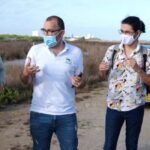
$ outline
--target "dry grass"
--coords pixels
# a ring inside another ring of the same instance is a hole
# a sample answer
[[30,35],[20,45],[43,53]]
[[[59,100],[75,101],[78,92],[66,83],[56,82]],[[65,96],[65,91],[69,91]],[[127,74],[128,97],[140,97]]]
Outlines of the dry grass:
[[20,59],[25,58],[26,55],[29,49],[32,45],[32,42],[24,41],[1,41],[0,44],[0,56],[4,59],[2,60],[7,60]]
[[[98,67],[105,53],[107,48],[111,45],[116,44],[116,42],[100,41],[86,41],[82,40],[84,41],[80,41],[68,42],[75,45],[79,47],[83,50],[84,58],[84,76],[86,83],[86,87],[81,90],[77,90],[80,92],[84,92],[85,90],[89,90],[90,88],[97,87],[99,84],[100,80]],[[19,92],[19,97],[20,101],[29,99],[30,96],[31,98],[32,90],[32,86],[28,86],[28,87],[22,84],[20,80],[20,74],[22,69],[22,65],[14,63],[14,64],[7,63],[5,66],[6,72],[6,87],[8,87]],[[17,41],[13,40],[15,41],[0,41],[0,54],[3,60],[8,60],[21,59],[25,58],[28,51],[33,44],[31,41]]]
[[19,89],[19,86],[20,88],[22,84],[21,84],[20,80],[19,76],[20,78],[20,74],[23,67],[20,65],[16,65],[12,64],[10,65],[6,65],[5,69],[6,73],[6,85],[7,85],[14,88]]
[[[86,85],[84,89],[80,92],[82,92],[86,89],[92,88],[98,85],[100,80],[99,77],[99,73],[98,68],[99,64],[103,57],[107,48],[113,43],[101,42],[73,42],[72,44],[76,45],[82,49],[83,50],[84,58],[84,77],[86,81]],[[23,67],[22,65],[18,64],[11,64],[9,63],[5,65],[6,71],[6,86],[7,86],[18,91],[20,96],[21,101],[22,100],[27,99],[32,96],[31,95],[32,91],[32,87],[27,87],[21,83],[20,78],[20,74]],[[4,43],[7,45],[3,46],[6,48],[5,51],[5,53],[8,49],[9,53],[11,49],[13,49],[13,54],[17,53],[21,58],[26,56],[27,50],[29,49],[30,45],[29,43],[20,43],[20,40],[19,43]],[[8,56],[5,58],[11,58],[11,54],[9,57],[7,52],[4,56]],[[17,47],[15,51],[15,46]],[[8,47],[10,48],[9,50]],[[18,52],[19,50],[19,54]]]
[[84,89],[89,89],[95,87],[99,84],[100,80],[101,80],[99,76],[99,69],[98,71],[99,64],[104,56],[105,53],[108,47],[113,44],[117,44],[114,42],[115,43],[109,42],[94,42],[86,41],[88,42],[82,41],[79,42],[77,41],[71,43],[79,47],[83,50],[84,58],[84,76],[86,83],[86,85]]
[[10,88],[14,90],[17,90],[19,93],[19,100],[26,100],[30,97],[31,97],[32,90],[32,86],[27,86],[22,83],[20,79],[20,75],[23,68],[23,66],[14,64],[15,65],[11,64],[11,66],[9,63],[8,66],[7,64],[5,68],[6,74],[6,81],[5,86]]

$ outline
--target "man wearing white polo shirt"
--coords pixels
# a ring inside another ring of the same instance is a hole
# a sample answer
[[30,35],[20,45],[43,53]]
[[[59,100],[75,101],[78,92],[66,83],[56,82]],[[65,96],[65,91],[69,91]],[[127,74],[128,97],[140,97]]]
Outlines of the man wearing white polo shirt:
[[44,43],[32,46],[28,53],[25,65],[21,75],[21,79],[23,83],[29,83],[30,81],[34,81],[33,94],[30,117],[30,125],[31,133],[33,141],[33,150],[49,150],[50,148],[51,136],[55,133],[59,141],[61,150],[77,150],[78,145],[77,132],[77,124],[75,104],[75,88],[82,86],[83,82],[82,78],[83,70],[83,59],[82,52],[79,48],[69,44],[63,41],[63,37],[65,28],[63,20],[57,16],[51,16],[46,19],[42,30],[44,34],[43,39],[44,39]]

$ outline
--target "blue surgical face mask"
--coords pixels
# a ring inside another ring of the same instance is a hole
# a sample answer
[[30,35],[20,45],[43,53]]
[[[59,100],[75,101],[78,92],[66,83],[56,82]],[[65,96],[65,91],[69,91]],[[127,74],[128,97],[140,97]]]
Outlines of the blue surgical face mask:
[[45,44],[50,48],[52,48],[56,46],[57,44],[57,42],[56,35],[52,36],[44,36],[43,39]]

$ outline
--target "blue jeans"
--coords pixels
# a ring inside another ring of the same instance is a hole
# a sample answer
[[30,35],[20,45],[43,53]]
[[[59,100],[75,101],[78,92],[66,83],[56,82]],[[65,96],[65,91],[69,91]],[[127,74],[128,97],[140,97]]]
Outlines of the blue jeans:
[[105,139],[104,150],[116,150],[116,147],[117,143],[121,128],[125,120],[126,124],[126,149],[129,150],[137,150],[138,144],[139,135],[140,133],[143,120],[144,112],[144,106],[141,106],[133,110],[124,112],[119,111],[108,108],[107,107],[106,118],[105,136]]
[[77,150],[78,143],[77,132],[77,121],[76,114],[60,115],[49,115],[35,112],[31,112],[30,115],[30,129],[33,141],[33,150],[50,150],[50,146],[51,140],[53,133],[55,133],[59,141],[60,146],[61,150]]

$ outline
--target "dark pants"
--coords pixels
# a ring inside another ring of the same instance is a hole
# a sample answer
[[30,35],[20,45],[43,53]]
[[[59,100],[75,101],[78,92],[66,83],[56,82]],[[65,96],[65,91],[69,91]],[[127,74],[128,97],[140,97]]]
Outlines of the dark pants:
[[105,139],[104,150],[116,150],[116,147],[117,143],[121,128],[125,120],[126,122],[126,149],[129,150],[137,150],[138,144],[139,135],[140,133],[143,120],[144,112],[144,106],[141,106],[135,109],[130,111],[124,112],[119,111],[108,108],[107,107],[106,118],[105,136]]
[[55,133],[59,141],[61,150],[77,150],[78,143],[77,134],[77,123],[76,114],[60,115],[50,115],[33,112],[31,112],[30,117],[30,128],[33,141],[33,150],[50,150],[50,146],[51,140],[53,133]]

